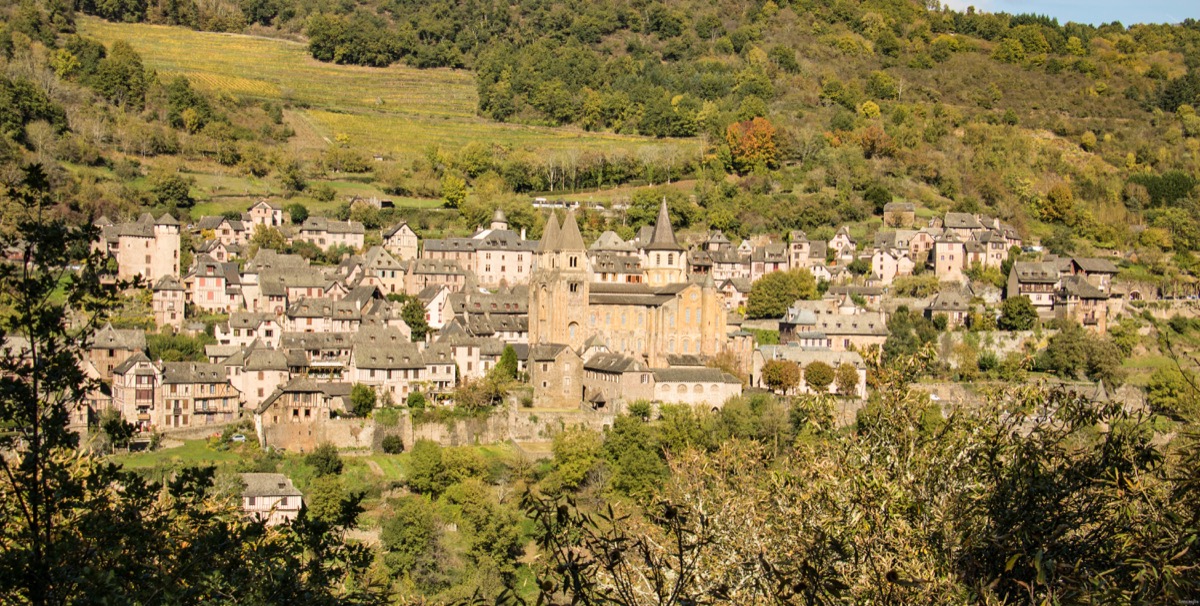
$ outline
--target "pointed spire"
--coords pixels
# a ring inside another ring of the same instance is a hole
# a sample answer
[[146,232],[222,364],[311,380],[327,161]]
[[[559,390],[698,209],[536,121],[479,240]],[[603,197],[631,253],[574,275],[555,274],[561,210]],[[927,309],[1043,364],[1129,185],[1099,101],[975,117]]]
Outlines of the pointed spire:
[[560,248],[559,243],[559,225],[555,212],[551,211],[543,232],[542,238],[539,247],[539,252],[543,253],[550,252],[555,252]]
[[568,211],[566,216],[563,221],[562,228],[559,234],[559,249],[565,251],[575,251],[584,252],[586,247],[576,221],[574,209]]
[[675,237],[671,223],[665,196],[662,201],[655,226],[650,241],[645,247],[646,250],[683,250],[683,247],[679,245]]

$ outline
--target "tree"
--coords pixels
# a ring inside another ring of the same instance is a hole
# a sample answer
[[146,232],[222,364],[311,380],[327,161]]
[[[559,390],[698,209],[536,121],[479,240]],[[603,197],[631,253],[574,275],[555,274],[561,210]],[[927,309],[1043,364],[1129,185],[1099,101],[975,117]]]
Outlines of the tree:
[[460,208],[467,196],[467,187],[464,179],[454,174],[448,173],[442,178],[442,195],[444,206],[451,209]]
[[574,491],[582,485],[601,460],[603,441],[600,435],[595,432],[584,429],[568,429],[555,434],[552,445],[554,469],[543,481],[548,491]]
[[320,475],[313,480],[305,493],[304,504],[312,518],[323,523],[334,523],[341,514],[343,504],[349,497],[341,478],[336,475]]
[[412,342],[420,342],[424,340],[429,328],[426,318],[426,311],[424,306],[417,298],[412,298],[405,302],[401,310],[402,318],[410,329]]
[[1085,369],[1087,364],[1089,341],[1082,328],[1076,323],[1070,322],[1064,324],[1058,333],[1050,338],[1046,347],[1040,354],[1038,358],[1038,365],[1041,369],[1067,379],[1076,379]]
[[380,445],[381,450],[386,454],[399,454],[403,452],[404,448],[404,443],[402,438],[397,435],[387,435],[381,440]]
[[1196,419],[1197,408],[1196,387],[1196,377],[1191,373],[1174,367],[1156,369],[1147,383],[1147,403],[1154,412],[1180,421]]
[[830,365],[820,361],[814,361],[804,368],[804,380],[807,386],[816,393],[827,393],[829,386],[835,381],[835,370]]
[[774,391],[786,394],[798,387],[801,379],[801,373],[799,365],[794,362],[783,360],[771,360],[765,363],[762,372],[762,377],[765,384]]
[[231,500],[215,493],[215,468],[178,467],[167,482],[159,483],[74,448],[78,438],[66,428],[70,411],[80,411],[99,384],[84,375],[82,360],[96,327],[127,283],[111,279],[105,261],[90,245],[99,234],[90,220],[66,220],[57,214],[49,185],[40,167],[30,167],[7,191],[6,217],[16,228],[0,235],[5,250],[21,252],[0,263],[0,333],[9,344],[21,339],[21,347],[0,349],[0,438],[0,502],[0,602],[41,606],[66,603],[187,604],[220,601],[216,596],[236,595],[246,603],[383,604],[387,599],[366,574],[372,556],[367,549],[343,542],[343,532],[361,510],[360,500],[348,499],[333,523],[314,520],[304,510],[293,524],[271,527],[247,519]]
[[778,151],[776,147],[774,126],[766,118],[756,117],[750,120],[730,124],[726,131],[726,142],[729,147],[734,170],[740,174],[777,167],[778,163]]
[[499,361],[492,371],[498,380],[511,381],[516,379],[518,362],[517,355],[512,345],[505,345]]
[[818,293],[815,279],[807,269],[798,269],[784,272],[775,272],[767,274],[753,284],[747,303],[747,319],[782,318],[790,305],[800,299],[810,300],[817,298]]
[[191,196],[190,189],[194,183],[194,179],[174,173],[162,172],[157,172],[150,176],[151,191],[154,195],[158,204],[182,208],[189,208],[194,204],[194,200]]
[[330,443],[323,443],[305,457],[304,462],[308,465],[313,467],[318,477],[329,475],[335,476],[341,473],[343,469],[343,463],[338,452],[336,447]]
[[839,365],[836,370],[835,382],[838,395],[851,396],[856,395],[859,383],[859,373],[856,367],[852,364],[847,362]]
[[442,448],[434,442],[428,440],[420,439],[415,442],[410,452],[409,467],[407,482],[409,488],[418,493],[436,497],[447,487],[445,469],[442,458]]
[[109,441],[114,448],[120,448],[127,447],[137,428],[133,424],[126,421],[120,411],[116,409],[108,409],[101,414],[99,421],[99,426],[102,432],[108,437]]
[[658,436],[651,426],[639,418],[623,415],[616,418],[606,437],[603,451],[612,473],[609,479],[611,487],[619,493],[638,499],[649,498],[663,479],[667,476],[668,470],[660,455]]
[[279,251],[284,250],[287,246],[287,240],[280,230],[274,227],[269,227],[261,224],[255,226],[250,242],[251,246],[260,249],[269,249]]
[[291,222],[296,225],[303,224],[305,220],[309,217],[309,212],[306,206],[298,202],[287,205],[284,210],[289,214]]
[[1123,356],[1119,347],[1109,339],[1090,336],[1085,371],[1086,376],[1093,381],[1101,381],[1111,389],[1120,385],[1124,381],[1125,371],[1121,366],[1123,361]]
[[1036,324],[1038,320],[1038,314],[1036,310],[1028,296],[1011,296],[1003,301],[1001,308],[1001,314],[997,321],[997,327],[1002,330],[1011,331],[1018,331],[1031,330]]
[[365,384],[357,383],[353,385],[350,396],[351,412],[356,416],[362,418],[367,418],[375,408],[377,401],[377,394],[373,388]]
[[408,396],[406,399],[406,406],[412,410],[423,410],[426,405],[426,398],[421,392],[413,391]]
[[400,498],[393,502],[391,515],[385,518],[380,535],[380,542],[386,552],[385,561],[388,567],[396,574],[408,574],[423,564],[433,566],[431,555],[438,539],[437,525],[438,516],[432,502],[427,497],[411,495]]

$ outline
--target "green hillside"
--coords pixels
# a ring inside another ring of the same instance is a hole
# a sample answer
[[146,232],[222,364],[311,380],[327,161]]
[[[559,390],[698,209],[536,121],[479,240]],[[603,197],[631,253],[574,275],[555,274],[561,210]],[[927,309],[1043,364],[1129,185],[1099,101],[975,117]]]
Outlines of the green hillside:
[[292,122],[299,135],[289,144],[308,153],[326,148],[338,133],[347,135],[354,146],[364,151],[410,161],[434,145],[456,150],[472,141],[483,141],[542,153],[562,149],[619,151],[662,146],[697,148],[695,141],[657,141],[647,138],[585,132],[575,129],[502,124],[476,116],[477,98],[473,75],[468,71],[445,69],[420,70],[402,65],[374,68],[322,63],[311,58],[305,45],[280,39],[194,31],[178,27],[106,22],[95,18],[81,18],[77,21],[79,33],[109,45],[118,40],[127,40],[143,58],[147,67],[157,70],[162,77],[186,76],[198,90],[237,97],[279,102],[294,108],[299,123]]

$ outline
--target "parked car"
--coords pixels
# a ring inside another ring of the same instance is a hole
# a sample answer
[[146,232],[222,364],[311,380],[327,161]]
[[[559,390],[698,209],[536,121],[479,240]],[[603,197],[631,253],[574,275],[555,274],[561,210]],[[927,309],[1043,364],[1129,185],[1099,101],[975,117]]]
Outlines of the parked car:
[[235,434],[231,437],[231,441],[240,443],[246,441],[246,435],[238,433],[240,434]]

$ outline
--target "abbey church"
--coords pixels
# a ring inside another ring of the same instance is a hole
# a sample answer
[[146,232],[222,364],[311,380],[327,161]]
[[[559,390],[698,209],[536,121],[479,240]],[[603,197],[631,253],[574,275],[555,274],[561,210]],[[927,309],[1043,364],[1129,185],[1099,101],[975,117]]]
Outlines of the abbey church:
[[529,343],[531,347],[542,345],[564,345],[581,352],[587,343],[602,342],[609,352],[626,356],[650,368],[669,367],[668,357],[679,355],[712,357],[724,351],[727,337],[726,310],[722,295],[709,275],[688,279],[687,250],[676,241],[665,202],[660,208],[656,224],[645,239],[636,242],[636,255],[640,260],[644,282],[610,282],[597,279],[573,211],[568,212],[560,225],[555,215],[551,214],[536,254],[536,266],[529,286]]

